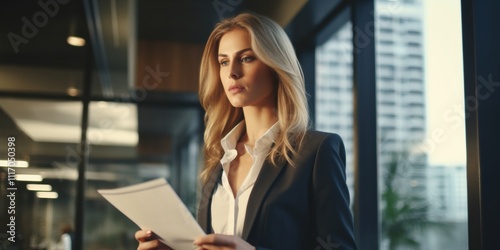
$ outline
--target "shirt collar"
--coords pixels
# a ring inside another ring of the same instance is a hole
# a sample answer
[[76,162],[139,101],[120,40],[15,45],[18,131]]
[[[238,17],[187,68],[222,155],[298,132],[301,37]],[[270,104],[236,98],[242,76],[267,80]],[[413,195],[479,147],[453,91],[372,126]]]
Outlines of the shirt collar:
[[[221,163],[223,164],[228,161],[232,161],[236,157],[235,152],[236,144],[243,133],[245,128],[244,121],[239,122],[226,136],[221,139],[221,144],[225,153],[223,161]],[[256,155],[261,153],[269,149],[274,141],[279,131],[279,126],[277,122],[273,125],[256,141],[253,149],[250,147],[246,147],[252,155]]]
[[279,126],[277,121],[276,123],[269,128],[255,143],[255,147],[253,149],[253,154],[259,154],[263,151],[268,151],[275,139],[279,131]]
[[226,136],[221,139],[221,144],[225,152],[226,152],[231,149],[235,149],[236,145],[244,130],[245,129],[244,124],[244,120],[240,122],[226,135]]

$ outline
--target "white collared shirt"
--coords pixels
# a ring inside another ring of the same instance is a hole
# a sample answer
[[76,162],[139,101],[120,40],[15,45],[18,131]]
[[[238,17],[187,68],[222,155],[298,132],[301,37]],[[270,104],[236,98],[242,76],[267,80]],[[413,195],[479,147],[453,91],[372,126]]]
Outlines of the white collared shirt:
[[244,131],[244,121],[242,121],[231,130],[221,141],[222,146],[224,150],[224,155],[220,161],[223,169],[221,180],[217,185],[212,198],[211,209],[211,217],[212,227],[215,233],[220,234],[225,234],[238,236],[242,236],[247,204],[255,182],[264,162],[279,131],[279,127],[277,123],[272,126],[256,141],[253,148],[245,144],[245,148],[252,158],[253,162],[249,172],[240,187],[235,197],[234,196],[226,174],[229,173],[230,163],[236,158],[237,154],[236,146],[239,139]]

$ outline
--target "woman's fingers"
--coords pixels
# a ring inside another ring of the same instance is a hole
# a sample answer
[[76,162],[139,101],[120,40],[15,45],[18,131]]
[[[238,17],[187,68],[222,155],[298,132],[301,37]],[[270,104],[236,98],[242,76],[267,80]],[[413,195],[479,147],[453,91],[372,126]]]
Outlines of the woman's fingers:
[[214,245],[234,246],[235,242],[234,243],[235,237],[233,236],[218,234],[211,234],[204,236],[200,237],[196,240],[195,240],[194,244],[199,245],[209,244]]
[[152,235],[152,232],[149,230],[140,230],[136,232],[135,235],[136,240],[138,240],[140,242],[144,242],[148,240]]
[[160,250],[166,249],[164,250],[170,249],[155,238],[154,240],[152,240],[144,242],[140,242],[138,248],[136,249],[141,250],[154,250],[152,249],[158,250],[162,249]]
[[213,234],[204,236],[200,237],[194,241],[195,246],[196,245],[200,247],[197,249],[210,250],[233,250],[231,249],[240,250],[255,250],[255,248],[248,243],[242,239],[236,236],[231,235]]
[[138,250],[173,250],[158,240],[152,231],[148,230],[140,230],[135,233],[135,237],[136,239],[139,243]]

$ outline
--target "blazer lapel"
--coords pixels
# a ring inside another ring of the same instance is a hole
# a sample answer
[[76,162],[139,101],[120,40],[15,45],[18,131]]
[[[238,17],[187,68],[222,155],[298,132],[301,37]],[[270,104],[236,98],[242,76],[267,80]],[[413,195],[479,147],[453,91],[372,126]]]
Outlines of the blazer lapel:
[[264,163],[255,183],[251,193],[249,199],[246,211],[244,226],[242,234],[242,239],[246,240],[249,235],[251,229],[255,220],[262,203],[272,184],[277,177],[281,171],[286,161],[279,161],[275,167],[270,161],[266,160]]
[[219,163],[210,175],[208,180],[206,184],[202,187],[200,200],[198,210],[198,217],[197,219],[200,226],[206,233],[211,233],[212,229],[211,228],[211,223],[209,219],[211,217],[209,213],[210,213],[210,207],[213,193],[215,186],[217,182],[220,178],[222,173],[222,167]]

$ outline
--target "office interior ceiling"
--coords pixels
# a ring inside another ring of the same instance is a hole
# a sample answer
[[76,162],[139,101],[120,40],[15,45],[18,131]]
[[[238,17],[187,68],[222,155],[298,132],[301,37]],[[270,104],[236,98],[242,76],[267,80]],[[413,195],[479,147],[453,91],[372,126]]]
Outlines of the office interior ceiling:
[[[78,143],[80,140],[82,106],[82,102],[59,101],[47,101],[4,99],[0,99],[0,106],[12,119],[20,129],[30,137],[34,142]],[[91,144],[99,145],[136,146],[138,141],[137,128],[137,108],[135,104],[100,102],[92,102],[89,107],[89,112],[90,116],[87,134],[87,138]]]

